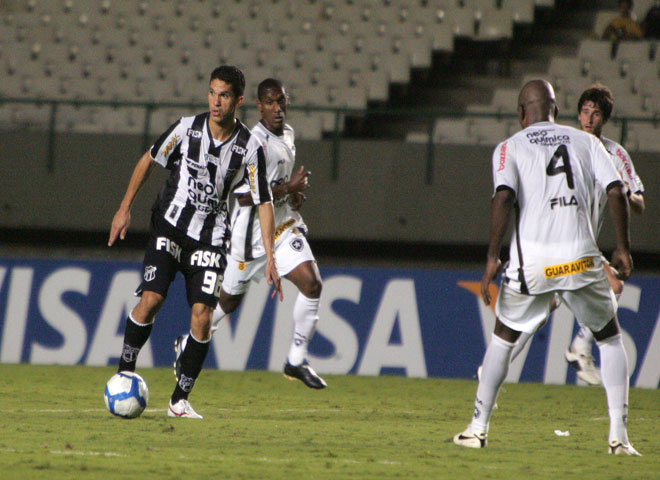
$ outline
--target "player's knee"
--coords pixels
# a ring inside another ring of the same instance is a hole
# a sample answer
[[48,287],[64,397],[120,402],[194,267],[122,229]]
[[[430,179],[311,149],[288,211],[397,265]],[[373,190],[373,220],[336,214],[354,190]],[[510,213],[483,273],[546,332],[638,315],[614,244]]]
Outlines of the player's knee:
[[322,290],[322,281],[317,278],[312,278],[306,282],[301,291],[307,298],[315,299],[320,297]]
[[151,323],[153,319],[160,309],[164,301],[164,297],[156,292],[144,291],[141,296],[140,301],[133,312],[133,317],[136,322],[141,323]]
[[235,311],[241,303],[243,295],[230,295],[222,291],[219,299],[219,303],[220,307],[225,314],[229,314]]
[[594,337],[597,342],[602,342],[606,340],[619,334],[620,332],[618,324],[616,317],[610,320],[601,330],[593,333]]
[[617,279],[616,281],[612,282],[610,282],[611,287],[615,295],[620,295],[623,291],[624,286],[624,282],[622,281]]
[[210,339],[211,323],[212,313],[213,309],[207,305],[199,304],[195,304],[192,309],[191,326],[191,330],[195,338],[200,341],[204,341]]

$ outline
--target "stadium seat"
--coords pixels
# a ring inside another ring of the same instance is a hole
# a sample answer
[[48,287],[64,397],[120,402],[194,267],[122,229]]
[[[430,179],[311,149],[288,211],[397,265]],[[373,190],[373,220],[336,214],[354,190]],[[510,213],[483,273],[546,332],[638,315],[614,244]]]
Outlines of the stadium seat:
[[656,64],[641,64],[631,64],[628,74],[631,80],[632,90],[638,93],[650,95],[656,97],[660,97],[660,66]]
[[448,22],[440,22],[436,23],[430,23],[425,26],[425,36],[430,39],[432,51],[436,51],[452,52],[454,48],[454,37],[451,26]]
[[398,83],[407,84],[410,80],[410,61],[408,56],[402,54],[396,55],[392,54],[385,57],[382,61],[382,67],[389,75],[389,79],[391,83]]
[[[174,108],[164,108],[157,108],[152,111],[149,121],[149,134],[154,136],[159,135],[166,131],[172,124],[182,116],[186,115],[180,107]],[[194,112],[190,112],[191,115]]]
[[510,12],[512,20],[516,23],[525,24],[532,24],[534,21],[534,3],[529,0],[502,0],[501,8]]
[[518,102],[519,90],[518,88],[512,89],[504,89],[500,88],[495,90],[491,103],[498,112],[503,112],[512,113],[516,111]]
[[51,106],[48,104],[20,104],[11,109],[12,113],[12,118],[13,128],[22,129],[39,129],[44,130],[48,126],[50,119]]
[[586,72],[583,70],[582,61],[580,58],[573,57],[555,56],[550,59],[550,63],[548,69],[548,75],[550,76],[557,75],[555,76],[567,77],[586,76]]
[[368,101],[378,101],[385,102],[389,97],[389,84],[387,74],[382,71],[367,71],[365,72],[358,72],[355,74],[358,84],[366,88]]
[[628,134],[636,150],[644,152],[660,152],[660,143],[658,140],[660,137],[660,127],[656,124],[650,123],[630,122],[628,125],[629,129]]
[[508,11],[492,8],[487,10],[475,10],[475,40],[495,40],[510,39],[513,34],[513,19]]
[[395,55],[402,54],[408,57],[410,67],[417,68],[426,68],[431,66],[431,52],[431,40],[423,36],[413,36],[409,35],[405,37],[397,37],[393,39],[393,50]]
[[291,125],[294,130],[296,140],[321,140],[323,131],[322,119],[320,116],[313,113],[309,113],[299,110],[289,110],[287,117],[287,122]]
[[605,76],[619,76],[618,67],[612,56],[612,46],[611,42],[598,40],[583,40],[580,44],[578,51],[578,58],[581,60],[583,68],[590,74],[599,73]]
[[621,41],[618,46],[616,59],[619,69],[619,73],[623,76],[627,76],[629,72],[643,68],[653,68],[651,58],[653,46],[652,42],[640,41]]
[[255,109],[244,109],[239,112],[239,118],[244,124],[250,128],[252,128],[258,123],[261,118],[259,112]]
[[361,85],[359,86],[353,86],[341,89],[330,87],[329,92],[331,105],[336,106],[355,109],[364,109],[367,105],[367,90]]
[[601,11],[597,12],[593,28],[593,36],[598,39],[600,39],[604,31],[607,26],[614,18],[618,16],[618,12],[615,10],[608,10],[606,11]]
[[455,5],[449,4],[444,6],[445,16],[445,22],[450,24],[454,36],[469,38],[473,38],[475,34],[475,22],[474,13],[471,9],[465,8],[461,8]]
[[18,74],[15,74],[10,76],[4,75],[3,76],[2,82],[0,82],[0,96],[4,97],[13,98],[18,98],[28,96],[32,92],[26,92],[24,88],[24,81],[22,76]]
[[468,144],[473,143],[472,130],[473,120],[469,119],[447,119],[441,118],[436,119],[433,131],[433,143],[450,144]]
[[481,118],[477,118],[472,121],[471,135],[474,141],[470,143],[492,147],[494,148],[497,144],[505,140],[520,129],[518,122],[514,119]]
[[104,126],[101,122],[96,108],[87,106],[82,107],[69,105],[63,105],[58,107],[55,126],[57,132],[92,133],[103,133]]

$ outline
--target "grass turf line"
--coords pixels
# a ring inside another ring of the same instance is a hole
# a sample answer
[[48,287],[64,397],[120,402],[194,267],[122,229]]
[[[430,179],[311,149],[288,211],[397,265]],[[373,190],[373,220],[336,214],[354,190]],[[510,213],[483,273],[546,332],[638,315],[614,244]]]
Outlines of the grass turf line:
[[[660,454],[657,447],[660,436],[660,390],[631,389],[629,427],[632,444],[645,456],[637,458],[606,455],[608,424],[605,394],[601,387],[551,386],[535,384],[507,384],[502,388],[491,424],[488,448],[480,451],[454,446],[450,439],[470,421],[476,381],[388,377],[327,376],[329,387],[321,392],[308,389],[300,382],[286,381],[280,373],[252,371],[244,372],[203,371],[190,400],[204,420],[168,419],[165,409],[175,382],[171,369],[139,369],[150,389],[150,403],[140,419],[124,420],[112,416],[104,409],[103,387],[115,370],[109,367],[1,365],[3,384],[0,395],[0,469],[3,479],[140,478],[177,479],[181,478],[358,479],[417,478],[546,479],[567,478],[655,479],[660,471]],[[554,429],[570,431],[569,437],[555,436]]]

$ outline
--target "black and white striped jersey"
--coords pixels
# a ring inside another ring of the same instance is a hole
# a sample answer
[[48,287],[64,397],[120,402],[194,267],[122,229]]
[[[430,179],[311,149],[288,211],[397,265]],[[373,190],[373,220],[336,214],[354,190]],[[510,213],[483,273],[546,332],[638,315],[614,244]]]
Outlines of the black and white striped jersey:
[[231,191],[242,182],[247,182],[254,204],[268,203],[273,200],[267,177],[264,152],[258,139],[252,135],[247,127],[238,120],[233,135],[223,143],[212,138],[208,123],[208,112],[190,117],[182,117],[160,136],[151,149],[150,155],[153,160],[171,171],[154,204],[153,211],[191,238],[203,243],[219,246],[228,241],[230,236],[228,208],[228,198]]

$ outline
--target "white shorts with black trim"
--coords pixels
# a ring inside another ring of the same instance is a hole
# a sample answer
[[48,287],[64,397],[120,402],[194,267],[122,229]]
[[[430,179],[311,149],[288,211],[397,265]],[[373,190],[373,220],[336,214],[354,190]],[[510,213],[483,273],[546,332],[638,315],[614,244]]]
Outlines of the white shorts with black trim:
[[496,315],[503,324],[514,330],[529,333],[534,333],[541,323],[545,321],[550,313],[550,308],[553,296],[556,292],[572,312],[580,324],[589,328],[594,332],[600,331],[615,315],[618,306],[615,296],[606,279],[602,279],[575,290],[564,290],[554,291],[533,295],[522,294],[503,283],[499,290],[495,311]]
[[[279,276],[284,277],[299,265],[307,261],[315,261],[312,251],[304,235],[297,228],[290,228],[283,233],[275,249],[275,256]],[[265,276],[265,268],[267,259],[266,255],[250,261],[238,261],[230,255],[227,259],[227,266],[224,273],[222,288],[225,292],[231,295],[241,295],[247,291],[249,282],[253,280],[258,281]]]

